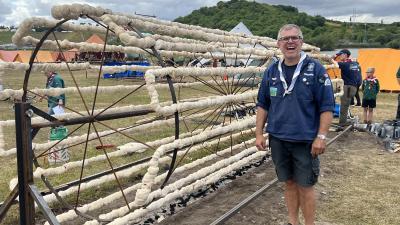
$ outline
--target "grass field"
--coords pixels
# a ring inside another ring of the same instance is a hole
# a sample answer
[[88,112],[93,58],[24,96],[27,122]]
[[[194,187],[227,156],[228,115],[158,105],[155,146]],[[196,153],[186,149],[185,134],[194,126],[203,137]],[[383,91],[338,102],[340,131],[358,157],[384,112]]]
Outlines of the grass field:
[[[111,144],[116,146],[133,141],[147,142],[173,136],[175,131],[175,126],[171,124],[128,133],[133,139],[131,139],[123,135],[118,134],[101,138],[103,144]],[[3,201],[9,193],[9,182],[11,178],[16,177],[17,164],[15,155],[0,158],[0,163],[5,166],[0,172],[0,201]],[[102,124],[96,123],[96,127],[98,131],[110,130],[107,126],[114,128],[126,127],[134,124],[140,120],[153,118],[156,114],[149,114],[147,115],[101,122]],[[200,118],[191,120],[189,119],[182,123],[180,127],[180,133],[191,132],[195,129],[201,129],[207,126],[212,126],[217,120],[221,122],[226,118],[212,116],[214,119]],[[104,193],[114,192],[118,188],[115,181],[92,190],[83,191],[81,195],[81,203],[85,203],[91,199],[96,199],[104,195]],[[137,105],[149,104],[150,100],[148,96],[147,90],[143,87],[134,94],[119,102],[116,106]],[[111,93],[101,93],[97,96],[96,109],[104,108],[126,95],[130,91],[118,91]],[[5,89],[21,89],[24,75],[16,72],[8,71],[3,77]],[[54,186],[70,181],[79,179],[81,171],[80,166],[70,170],[66,173],[49,177]],[[150,149],[144,153],[136,154],[129,154],[122,157],[117,157],[111,158],[111,164],[115,167],[146,157],[151,156],[154,150]],[[210,90],[206,87],[198,87],[195,89],[183,89],[177,90],[178,98],[185,95],[185,98],[194,98],[210,96]],[[79,87],[92,86],[96,84],[97,80],[97,73],[92,72],[87,75],[83,72],[74,72],[75,80],[77,80]],[[84,105],[78,93],[67,94],[66,112],[70,112],[70,109],[76,111],[85,111]],[[145,81],[138,79],[100,79],[100,86],[125,85],[141,84]],[[106,161],[99,161],[84,167],[83,176],[85,176],[110,169],[110,164]],[[0,104],[0,120],[9,120],[14,119],[12,103],[7,101],[2,101]],[[45,86],[46,79],[43,73],[33,73],[30,77],[28,88],[41,88]],[[5,150],[15,147],[15,129],[12,125],[3,129],[6,142]],[[81,160],[84,156],[84,144],[69,148],[70,157],[71,161]],[[97,150],[95,147],[101,144],[96,140],[89,143],[86,158],[104,154],[101,150]],[[33,143],[47,143],[49,128],[43,128],[35,138]],[[214,107],[209,108],[190,110],[184,114],[182,113],[180,117],[206,111],[207,110],[214,111],[210,114],[216,114],[224,110]],[[210,153],[209,148],[205,150],[193,153],[189,153],[182,161],[185,162],[198,158]],[[165,89],[158,89],[160,102],[171,101],[171,96],[169,90]],[[32,104],[42,110],[47,111],[47,100],[39,101],[39,96],[33,99]],[[85,93],[83,97],[88,108],[91,109],[94,97],[94,93]],[[62,75],[65,81],[67,87],[75,86],[72,78],[66,71]],[[13,208],[5,223],[13,224],[17,215]],[[75,135],[86,135],[89,125],[85,125],[73,134]],[[46,161],[46,156],[38,159],[42,168],[46,168],[50,167]],[[41,190],[46,189],[41,180],[36,180],[35,182]],[[77,125],[67,127],[70,132],[79,126]],[[228,145],[221,143],[218,147],[221,149]],[[125,186],[128,179],[122,179],[121,181]],[[214,120],[214,123],[207,124],[209,120]],[[160,120],[170,119],[174,117],[167,117]],[[233,140],[233,144],[242,140]],[[106,150],[111,152],[115,149]],[[67,199],[73,201],[72,197]],[[230,119],[225,122],[230,123]],[[94,132],[92,127],[90,132]],[[248,90],[247,86],[244,90]]]
[[[381,122],[388,119],[393,119],[395,115],[397,104],[397,94],[385,93],[381,93],[378,97],[378,105],[375,111],[375,122]],[[15,155],[0,158],[1,169],[0,172],[0,201],[4,200],[9,192],[8,184],[10,179],[16,176],[16,160]],[[334,199],[322,207],[331,208],[330,213],[324,214],[327,218],[331,218],[335,216],[342,216],[342,221],[347,221],[352,214],[343,217],[341,210],[333,210],[340,205],[339,201],[344,201],[340,195],[342,193],[350,196],[352,188],[360,183],[350,183],[355,178],[363,178],[358,173],[347,179],[341,179],[354,186],[344,186],[347,191],[339,189],[341,184],[337,184],[335,180],[328,184],[337,187],[337,200]],[[174,127],[169,126],[165,126],[138,133],[131,133],[129,134],[144,142],[174,135]],[[117,187],[115,183],[110,183],[95,190],[90,190],[82,192],[82,202],[90,201],[88,199],[98,198],[111,191],[115,191]],[[20,89],[22,86],[23,74],[12,72],[7,72],[3,78],[5,88]],[[118,106],[133,104],[145,104],[150,103],[147,91],[143,89],[119,103]],[[80,174],[80,168],[76,168],[65,174],[50,177],[51,181],[54,185],[58,185],[68,181],[78,179]],[[117,92],[111,94],[103,93],[98,96],[99,100],[95,108],[103,108],[127,93]],[[114,166],[122,165],[152,154],[153,151],[147,151],[139,155],[140,154],[131,154],[124,157],[112,158],[111,160]],[[137,121],[152,116],[152,115],[103,122],[106,124],[115,128],[124,127]],[[91,73],[87,76],[83,73],[75,73],[80,86],[90,86],[95,84],[97,80],[96,73]],[[11,102],[0,102],[0,120],[9,120],[14,118]],[[84,176],[102,171],[109,168],[108,162],[104,161],[91,164],[90,166],[85,167]],[[67,96],[67,106],[77,111],[84,111],[80,97],[76,94],[71,94]],[[15,129],[12,127],[8,127],[3,130],[5,136],[6,144],[5,149],[11,149],[15,144]],[[127,80],[101,79],[100,84],[104,86],[113,85],[121,85],[135,84],[143,82],[139,80]],[[117,145],[131,141],[129,138],[121,135],[115,135],[101,139],[107,144],[112,144]],[[33,73],[29,85],[30,88],[45,86],[45,76],[40,73]],[[71,160],[83,159],[83,146],[70,148]],[[384,174],[378,178],[381,179],[381,184],[374,186],[368,186],[371,188],[377,188],[376,193],[386,182],[389,186],[394,177]],[[5,221],[6,224],[14,224],[17,220],[17,207],[13,206]],[[95,141],[90,143],[87,154],[88,157],[100,154],[103,154],[94,148],[101,143]],[[34,141],[39,143],[44,142],[48,139],[49,128],[41,131]],[[171,98],[168,89],[160,90],[160,97],[163,101],[167,101]],[[193,91],[182,93],[188,97],[204,97],[204,93]],[[344,207],[361,207],[369,202],[359,202],[359,206],[356,200],[355,202],[347,202]],[[394,170],[395,162],[389,157],[381,157],[379,162],[384,164],[387,160],[389,164]],[[47,112],[46,101],[38,102],[36,97],[33,104]],[[362,120],[362,108],[356,107],[352,107],[351,111]],[[67,86],[73,86],[73,82],[71,77],[66,73],[62,74]],[[360,210],[354,211],[348,210],[355,216],[368,218],[368,214],[372,214],[366,210],[365,215],[360,215]],[[93,94],[85,94],[84,98],[88,103],[89,109],[93,100]],[[347,162],[356,165],[362,165],[364,159],[352,159]],[[87,125],[77,132],[77,134],[85,134],[87,131]],[[99,131],[106,130],[109,128],[98,124],[97,127]],[[40,189],[45,188],[41,181],[36,181]],[[40,162],[46,167],[50,166],[45,163],[45,161],[43,157]],[[359,220],[355,218],[353,223],[344,223],[357,225]],[[381,168],[377,167],[373,170],[379,174]],[[187,132],[186,128],[182,125],[181,132]],[[201,157],[201,154],[192,156],[192,158]],[[70,126],[69,131],[73,130],[76,126]],[[189,126],[197,126],[197,124],[185,124]],[[381,202],[383,208],[385,207],[384,202]],[[380,224],[367,222],[366,224]],[[127,182],[124,178],[121,182]]]

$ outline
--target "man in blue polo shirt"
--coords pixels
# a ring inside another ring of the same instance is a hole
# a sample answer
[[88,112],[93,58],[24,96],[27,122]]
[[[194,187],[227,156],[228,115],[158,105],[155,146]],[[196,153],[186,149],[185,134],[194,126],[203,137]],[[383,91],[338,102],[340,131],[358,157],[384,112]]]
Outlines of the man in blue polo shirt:
[[326,146],[326,136],[332,120],[332,113],[334,109],[334,96],[331,81],[324,68],[320,63],[306,55],[301,49],[303,42],[303,36],[299,26],[292,24],[282,26],[278,34],[278,45],[283,55],[283,59],[273,64],[266,70],[259,90],[257,107],[256,126],[256,145],[259,150],[266,150],[266,140],[263,134],[265,124],[268,120],[266,130],[269,134],[269,145],[279,181],[285,182],[285,198],[288,210],[289,225],[299,225],[299,211],[301,207],[305,220],[305,225],[314,225],[315,215],[315,191],[313,186],[317,181],[319,173],[319,160],[318,155],[324,153]]
[[334,57],[336,61],[338,61],[339,68],[341,69],[341,77],[344,83],[344,93],[341,97],[341,101],[339,121],[339,125],[343,126],[347,125],[348,110],[351,102],[357,93],[358,89],[362,82],[362,78],[360,66],[359,66],[358,62],[352,61],[350,58],[351,52],[347,49],[343,49],[337,53]]

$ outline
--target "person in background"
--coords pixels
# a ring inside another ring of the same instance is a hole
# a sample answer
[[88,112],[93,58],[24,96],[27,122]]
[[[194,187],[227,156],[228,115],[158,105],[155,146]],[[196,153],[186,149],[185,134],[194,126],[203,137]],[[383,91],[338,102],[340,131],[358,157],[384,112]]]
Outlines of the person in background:
[[[398,104],[396,116],[396,120],[400,120],[400,94],[398,94]],[[400,65],[399,67],[396,74],[397,81],[400,86]]]
[[[363,80],[362,77],[362,71],[360,66],[358,64],[359,68],[359,73],[357,75],[357,88],[356,92],[355,97],[351,99],[351,105],[360,106],[361,106],[361,102],[359,92],[359,90]],[[355,101],[354,99],[356,99],[356,101]],[[354,103],[356,102],[356,104]]]
[[263,132],[267,121],[266,130],[269,134],[269,145],[277,174],[278,180],[285,183],[285,199],[288,211],[289,225],[299,225],[299,212],[301,208],[305,221],[305,225],[314,225],[316,202],[314,186],[318,180],[319,172],[319,155],[325,152],[326,144],[326,137],[332,120],[334,107],[334,96],[331,81],[324,68],[319,62],[309,57],[302,51],[303,37],[301,30],[296,24],[286,24],[278,31],[277,44],[283,55],[283,58],[269,66],[265,72],[259,88],[256,118],[256,146],[258,150],[265,150],[267,145]]
[[377,95],[379,92],[380,88],[378,79],[374,76],[375,70],[375,68],[368,68],[366,72],[366,78],[363,80],[362,85],[363,97],[362,102],[362,106],[364,109],[363,117],[364,119],[364,123],[370,124],[372,123],[373,115],[373,110],[376,106],[376,101]]
[[347,49],[343,49],[338,52],[334,58],[338,63],[339,67],[341,70],[341,76],[344,82],[344,93],[341,99],[340,113],[339,120],[339,125],[344,126],[348,124],[347,121],[348,111],[351,101],[355,96],[357,91],[357,87],[360,86],[360,82],[359,75],[361,71],[358,62],[353,62],[350,58],[351,52]]
[[[50,72],[45,72],[47,79],[46,85],[46,89],[55,88],[65,88],[64,80],[62,78],[59,74],[54,71],[48,71]],[[47,112],[51,115],[55,114],[54,113],[53,108],[57,106],[59,106],[64,107],[66,102],[65,94],[62,94],[58,96],[47,96],[48,102],[49,111]]]

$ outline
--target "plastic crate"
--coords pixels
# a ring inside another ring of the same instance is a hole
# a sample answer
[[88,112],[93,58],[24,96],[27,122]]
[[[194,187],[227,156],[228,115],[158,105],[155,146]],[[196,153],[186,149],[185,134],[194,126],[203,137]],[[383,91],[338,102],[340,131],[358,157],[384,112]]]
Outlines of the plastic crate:
[[[68,162],[70,158],[68,150],[65,146],[58,144],[50,150],[48,157],[47,157],[49,164],[63,163]],[[68,129],[63,126],[59,126],[61,127],[57,127],[51,128],[50,133],[49,140],[51,141],[55,141],[64,139],[67,135],[68,133]]]
[[333,115],[335,117],[339,117],[340,113],[340,104],[335,104]]

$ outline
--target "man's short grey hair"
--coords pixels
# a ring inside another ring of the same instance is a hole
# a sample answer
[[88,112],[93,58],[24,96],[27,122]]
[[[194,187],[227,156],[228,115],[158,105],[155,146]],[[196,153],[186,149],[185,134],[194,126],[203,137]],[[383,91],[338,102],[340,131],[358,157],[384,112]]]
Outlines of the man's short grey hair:
[[283,36],[281,35],[282,31],[284,31],[294,29],[298,30],[298,33],[301,39],[303,39],[303,35],[301,30],[299,26],[295,24],[287,24],[283,26],[280,29],[278,33],[277,40],[278,40]]

